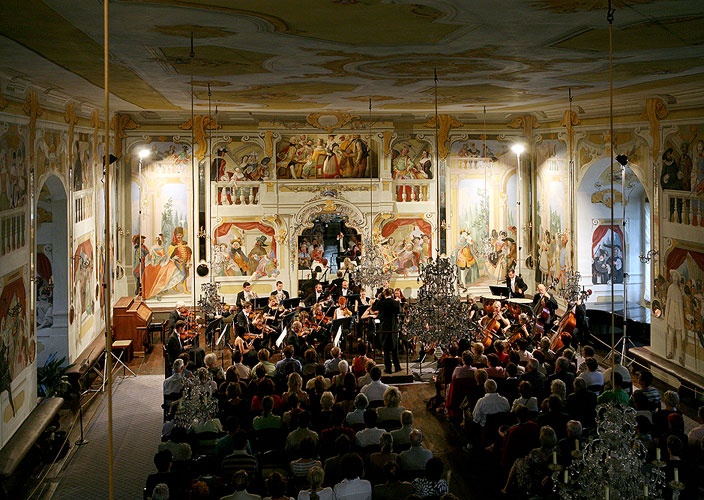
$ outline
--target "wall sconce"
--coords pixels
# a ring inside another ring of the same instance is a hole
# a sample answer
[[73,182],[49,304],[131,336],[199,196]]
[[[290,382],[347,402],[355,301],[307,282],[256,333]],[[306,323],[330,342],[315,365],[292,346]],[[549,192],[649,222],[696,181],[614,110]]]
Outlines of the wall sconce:
[[639,256],[639,260],[643,263],[646,263],[650,262],[652,258],[658,255],[658,251],[656,250],[650,250],[644,255],[642,252]]
[[130,235],[130,231],[126,230],[125,230],[119,226],[117,228],[117,232],[121,237],[125,237]]
[[207,238],[207,234],[204,227],[202,226],[201,226],[198,233],[198,238],[202,239],[206,239]]

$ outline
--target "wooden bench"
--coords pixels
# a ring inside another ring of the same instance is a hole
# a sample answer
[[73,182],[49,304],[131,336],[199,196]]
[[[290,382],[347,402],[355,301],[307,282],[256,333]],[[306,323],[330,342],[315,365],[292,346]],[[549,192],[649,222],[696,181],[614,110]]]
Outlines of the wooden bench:
[[22,461],[41,437],[45,430],[57,417],[64,400],[58,398],[45,398],[39,403],[21,425],[12,437],[0,451],[0,497],[12,498],[6,488],[9,479],[15,472]]
[[704,394],[704,376],[703,376],[685,368],[671,360],[653,353],[649,347],[634,347],[629,350],[631,356],[647,367],[658,369],[676,378],[680,381],[681,385],[678,391],[681,397],[696,397],[700,394]]
[[76,359],[71,367],[68,368],[65,373],[72,387],[77,394],[82,395],[90,386],[88,375],[92,372],[102,377],[102,373],[97,369],[96,365],[102,358],[103,352],[105,348],[105,335],[100,333],[96,338]]

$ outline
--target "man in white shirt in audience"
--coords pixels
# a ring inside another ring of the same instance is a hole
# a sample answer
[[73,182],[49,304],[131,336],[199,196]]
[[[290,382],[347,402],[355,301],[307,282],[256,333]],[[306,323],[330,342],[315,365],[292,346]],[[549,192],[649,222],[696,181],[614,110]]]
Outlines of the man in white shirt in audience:
[[385,431],[376,426],[378,417],[376,411],[373,409],[369,408],[364,411],[364,421],[366,428],[356,433],[356,443],[359,448],[364,448],[373,445],[379,445],[381,436]]
[[163,381],[163,396],[180,393],[183,388],[183,381],[182,374],[184,367],[184,363],[183,359],[177,358],[173,363],[173,374]]
[[506,398],[496,393],[497,387],[496,380],[490,379],[484,383],[485,392],[486,392],[485,396],[479,399],[476,404],[472,413],[473,421],[483,427],[485,425],[487,416],[492,414],[510,411],[510,406]]
[[384,392],[390,387],[381,381],[381,370],[377,365],[371,370],[370,374],[372,381],[363,387],[360,392],[366,395],[370,403],[377,401],[383,401]]
[[370,482],[361,478],[364,464],[362,459],[357,453],[351,453],[344,456],[341,461],[341,469],[345,477],[343,480],[334,487],[335,500],[372,500],[372,488]]
[[400,419],[402,427],[399,429],[391,431],[394,447],[403,446],[410,444],[410,433],[412,432],[413,420],[413,413],[408,410],[404,410],[401,415]]

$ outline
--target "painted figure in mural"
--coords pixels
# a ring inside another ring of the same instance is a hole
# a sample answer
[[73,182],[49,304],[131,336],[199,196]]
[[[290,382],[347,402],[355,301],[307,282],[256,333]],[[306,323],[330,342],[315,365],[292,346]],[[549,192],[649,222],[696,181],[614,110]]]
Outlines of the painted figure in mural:
[[48,287],[44,286],[40,290],[36,305],[36,321],[37,329],[50,328],[53,324],[53,303],[50,291]]
[[400,252],[399,252],[395,262],[395,271],[401,274],[405,274],[411,272],[417,272],[418,270],[419,255],[414,250],[413,243],[409,242],[402,243],[403,247]]
[[323,162],[326,156],[325,143],[324,139],[320,138],[313,150],[312,153],[305,163],[302,168],[302,178],[315,178],[318,164]]
[[689,153],[689,145],[687,142],[683,142],[681,146],[680,167],[682,175],[682,189],[686,191],[691,191],[691,177],[693,169],[693,163],[692,158]]
[[289,145],[282,149],[277,155],[276,168],[277,166],[277,176],[280,178],[284,178],[288,177],[288,173],[290,170],[291,178],[298,178],[295,158],[296,159],[297,141],[294,137],[289,140]]
[[249,266],[249,261],[242,248],[242,241],[240,238],[236,238],[231,241],[229,254],[232,264],[232,268],[236,274],[233,274],[243,276],[248,274]]
[[[399,155],[392,163],[392,173],[395,180],[417,179],[413,161],[409,154],[410,150],[407,145],[403,145]],[[412,186],[399,186],[397,194],[398,198],[398,201],[411,201]]]
[[144,244],[146,237],[144,236],[135,235],[132,239],[133,247],[133,276],[135,279],[137,284],[136,295],[139,295],[141,291],[141,281],[144,271],[146,263],[146,259],[149,255],[149,249]]
[[550,268],[549,253],[551,242],[551,237],[550,232],[546,230],[543,237],[538,244],[538,273],[537,282],[545,282],[549,281]]
[[567,245],[569,241],[569,238],[567,234],[564,234],[561,239],[560,245],[559,258],[559,271],[558,278],[560,281],[561,288],[565,286],[565,276],[567,269],[568,260],[568,256]]
[[420,157],[419,161],[420,169],[424,174],[424,178],[431,179],[433,175],[432,168],[432,160],[428,151],[429,150],[423,150]]
[[427,263],[432,256],[431,253],[431,239],[430,235],[424,233],[421,237],[421,257],[420,262],[424,264]]
[[596,256],[593,261],[592,266],[592,280],[593,284],[607,284],[610,278],[611,266],[607,260],[608,252],[600,247],[596,252]]
[[459,271],[458,278],[460,287],[464,288],[479,278],[479,267],[477,257],[477,253],[472,236],[468,231],[461,231],[458,240],[455,253],[455,261]]
[[622,251],[620,246],[616,245],[613,249],[614,254],[613,257],[613,264],[614,268],[613,277],[614,283],[619,284],[623,283],[624,276]]
[[226,181],[230,179],[226,178],[225,167],[227,163],[224,156],[227,151],[227,148],[218,148],[216,152],[215,158],[213,158],[211,166],[211,181],[217,181],[215,180]]
[[166,250],[164,246],[164,234],[159,234],[155,239],[154,245],[151,248],[149,254],[149,263],[145,266],[142,278],[142,282],[143,286],[142,295],[144,299],[149,299],[169,289],[169,285],[177,270],[176,266],[169,258]]
[[325,148],[326,158],[323,167],[323,175],[325,179],[334,178],[339,175],[339,160],[336,151],[337,149],[339,152],[339,145],[335,140],[335,135],[329,135]]
[[366,143],[362,140],[360,135],[353,135],[353,139],[346,149],[346,154],[352,157],[353,166],[350,177],[362,177],[369,176],[369,171],[370,169],[368,164],[369,150]]
[[679,363],[684,366],[685,362],[686,336],[683,306],[683,296],[680,284],[680,273],[674,269],[670,271],[670,284],[667,290],[667,296],[665,308],[666,340],[666,358],[673,359],[679,350]]
[[278,268],[278,264],[273,250],[270,251],[258,260],[256,268],[251,278],[256,279],[264,277],[277,277],[279,273]]
[[168,249],[167,254],[171,260],[175,265],[177,270],[176,274],[177,278],[176,282],[172,287],[175,292],[179,292],[179,285],[183,285],[183,293],[190,294],[187,284],[187,280],[189,273],[190,263],[192,256],[192,250],[184,239],[184,228],[179,226],[174,229],[171,244]]
[[677,162],[673,155],[673,148],[667,148],[662,156],[661,184],[663,189],[680,190],[682,189],[682,173],[679,169]]
[[254,247],[250,251],[248,255],[249,270],[256,270],[260,260],[267,255],[266,245],[266,236],[261,236],[257,237]]
[[[692,190],[700,195],[704,194],[704,141],[698,140],[696,146],[694,160],[694,166]],[[698,206],[693,206],[693,220],[692,224],[695,226],[699,225],[704,227],[704,200],[695,200],[692,202]]]
[[0,317],[0,332],[2,335],[2,343],[8,347],[8,357],[10,364],[10,374],[13,379],[25,368],[30,361],[30,353],[25,311],[22,305],[22,301],[16,290],[11,297],[5,297],[9,302],[9,306],[2,317]]

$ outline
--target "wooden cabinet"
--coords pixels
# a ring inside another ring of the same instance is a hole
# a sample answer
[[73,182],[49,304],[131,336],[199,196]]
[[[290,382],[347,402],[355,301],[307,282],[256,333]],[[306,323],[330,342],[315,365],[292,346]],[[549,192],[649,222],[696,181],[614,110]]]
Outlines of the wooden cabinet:
[[152,312],[148,305],[137,297],[121,297],[113,307],[113,316],[114,340],[132,340],[132,346],[135,355],[143,356],[145,352],[145,348],[149,347],[149,341],[148,328],[152,318]]

